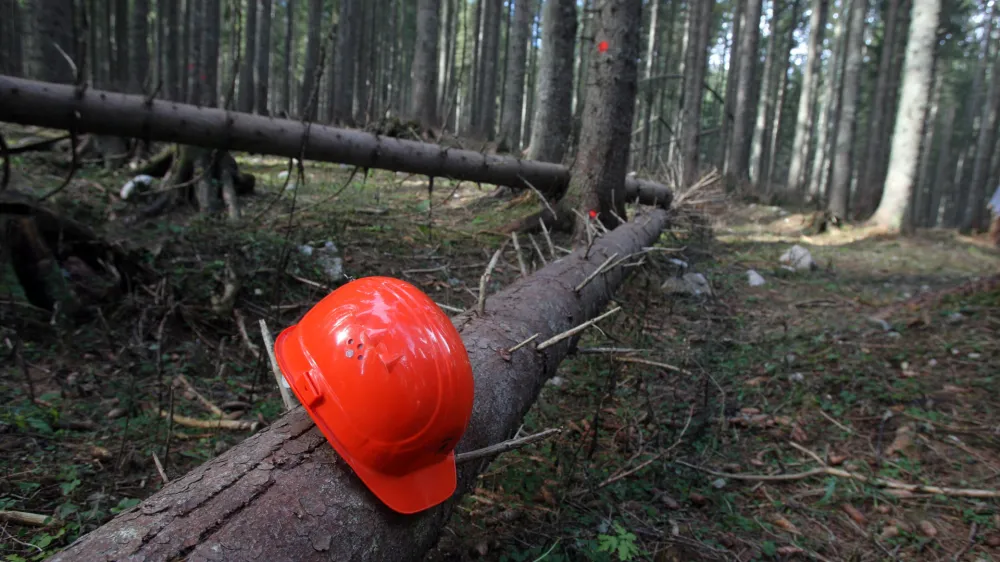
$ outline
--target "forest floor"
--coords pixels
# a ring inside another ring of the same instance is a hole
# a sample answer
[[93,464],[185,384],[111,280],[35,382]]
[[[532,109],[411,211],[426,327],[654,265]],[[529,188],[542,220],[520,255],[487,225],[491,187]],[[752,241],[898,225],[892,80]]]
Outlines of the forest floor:
[[[615,297],[624,309],[584,336],[580,348],[635,348],[631,354],[579,353],[566,360],[525,420],[525,433],[561,426],[562,435],[499,457],[455,513],[429,560],[563,561],[574,560],[1000,560],[1000,502],[990,499],[878,487],[871,479],[983,491],[1000,489],[1000,341],[1000,288],[947,292],[971,280],[997,274],[1000,254],[980,240],[935,230],[907,238],[879,236],[860,228],[803,237],[804,216],[760,205],[734,205],[713,218],[714,237],[701,237],[680,226],[665,233],[660,243],[679,252],[652,256]],[[0,555],[6,560],[42,559],[179,476],[248,436],[251,430],[199,429],[168,422],[161,409],[204,421],[214,418],[208,401],[234,420],[263,425],[281,415],[280,399],[262,350],[258,319],[266,319],[273,333],[292,323],[335,285],[324,273],[324,244],[333,242],[348,276],[393,275],[416,283],[441,304],[463,309],[474,305],[479,278],[492,252],[506,240],[495,229],[537,206],[532,198],[489,199],[493,187],[437,180],[429,201],[426,179],[376,171],[366,176],[338,165],[307,164],[305,184],[282,192],[287,161],[240,155],[240,166],[258,176],[258,194],[243,199],[246,220],[235,226],[182,211],[126,227],[118,219],[136,209],[116,196],[129,174],[85,169],[51,202],[112,238],[143,247],[154,277],[80,326],[51,325],[49,315],[24,303],[6,263],[0,281],[0,342],[9,358],[0,367],[0,508],[54,517],[47,527],[0,521]],[[15,187],[40,194],[61,183],[63,171],[21,156],[14,159]],[[672,296],[660,290],[662,281],[681,272],[673,257],[709,279],[712,296]],[[795,274],[782,269],[777,258],[794,243],[810,249],[820,268]],[[508,244],[488,290],[495,291],[518,278],[518,264]],[[213,311],[212,300],[239,279],[234,310]],[[900,301],[908,303],[879,322],[867,318]],[[767,279],[763,287],[748,286],[749,267]],[[542,265],[533,252],[527,267]],[[527,259],[531,242],[521,237]]]

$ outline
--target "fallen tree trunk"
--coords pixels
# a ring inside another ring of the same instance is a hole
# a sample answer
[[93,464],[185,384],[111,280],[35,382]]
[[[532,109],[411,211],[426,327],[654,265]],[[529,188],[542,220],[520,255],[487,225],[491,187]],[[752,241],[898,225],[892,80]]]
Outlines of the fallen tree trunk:
[[[90,89],[81,92],[74,86],[35,81],[0,75],[0,121],[108,135],[178,143],[210,148],[292,157],[507,186],[522,189],[532,186],[552,199],[560,197],[568,186],[570,171],[564,166],[466,150],[443,148],[437,145],[382,136],[358,130],[331,127],[146,98],[141,96]],[[667,187],[657,183],[626,178],[626,189],[631,200],[654,187],[660,195]],[[658,196],[650,195],[646,199],[655,200]]]
[[[171,483],[139,505],[75,542],[52,560],[286,560],[391,561],[420,560],[435,543],[456,502],[471,489],[488,461],[460,464],[457,491],[449,502],[410,517],[396,514],[378,502],[336,454],[304,411],[299,407],[225,453]],[[475,377],[475,399],[472,420],[456,451],[468,452],[501,442],[514,434],[543,386],[575,343],[572,337],[538,351],[530,344],[512,353],[505,351],[536,334],[538,343],[597,316],[630,270],[618,266],[594,277],[578,291],[574,290],[612,254],[626,256],[654,243],[667,222],[667,211],[656,209],[598,239],[588,253],[582,248],[488,298],[482,318],[472,311],[453,318],[469,353]]]

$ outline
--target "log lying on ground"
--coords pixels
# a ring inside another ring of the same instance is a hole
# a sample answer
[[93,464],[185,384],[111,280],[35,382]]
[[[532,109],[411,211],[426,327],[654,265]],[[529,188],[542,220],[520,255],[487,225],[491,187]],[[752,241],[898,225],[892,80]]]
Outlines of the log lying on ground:
[[[557,198],[564,193],[569,181],[569,170],[563,166],[465,150],[443,148],[437,145],[375,135],[363,131],[305,124],[301,122],[233,112],[92,89],[80,93],[75,86],[27,80],[0,75],[0,121],[5,121],[98,134],[186,144],[203,147],[293,157],[373,168],[501,185],[524,189],[529,183],[548,197]],[[638,195],[654,186],[660,195],[667,186],[626,178],[626,187]]]
[[[301,408],[297,408],[219,457],[180,477],[139,505],[85,536],[52,559],[58,561],[83,560],[285,560],[392,561],[420,560],[433,545],[459,497],[470,490],[488,461],[459,465],[459,489],[449,502],[410,517],[393,513],[379,503],[344,464]],[[537,343],[597,316],[630,270],[619,266],[594,277],[578,292],[574,289],[611,255],[626,256],[654,243],[667,222],[667,212],[656,208],[597,240],[586,258],[582,249],[557,261],[488,298],[482,318],[471,312],[453,318],[471,358],[475,379],[475,403],[471,421],[457,452],[476,450],[512,437],[543,386],[575,343],[569,338],[538,352],[529,344],[511,354],[505,351],[537,333]]]

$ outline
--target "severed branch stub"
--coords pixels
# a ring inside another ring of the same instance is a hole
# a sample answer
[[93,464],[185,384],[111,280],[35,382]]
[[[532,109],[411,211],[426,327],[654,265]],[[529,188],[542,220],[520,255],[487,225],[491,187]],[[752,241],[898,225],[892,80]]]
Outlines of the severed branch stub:
[[618,256],[617,251],[610,256],[596,269],[579,284],[574,288],[575,292],[579,293],[590,281],[608,269],[608,264]]
[[521,249],[518,238],[517,232],[512,232],[511,235],[512,240],[519,267],[522,277],[527,277],[528,273],[527,268],[521,253]]
[[292,395],[282,374],[278,365],[274,349],[274,341],[264,319],[259,320],[261,332],[269,359],[272,371],[274,376],[286,411],[293,409],[298,401]]
[[599,321],[621,310],[619,306],[595,318],[559,334],[543,342],[536,347],[536,351],[540,351],[576,334],[595,324]]
[[541,432],[520,438],[511,439],[491,446],[456,455],[456,463],[460,464],[485,457],[491,456],[519,448],[524,446],[547,438],[562,432],[562,428],[551,428]]
[[480,316],[484,315],[485,311],[485,305],[487,290],[487,286],[491,276],[492,272],[495,267],[503,249],[501,246],[493,255],[484,273],[481,277],[479,287],[479,291],[477,311]]

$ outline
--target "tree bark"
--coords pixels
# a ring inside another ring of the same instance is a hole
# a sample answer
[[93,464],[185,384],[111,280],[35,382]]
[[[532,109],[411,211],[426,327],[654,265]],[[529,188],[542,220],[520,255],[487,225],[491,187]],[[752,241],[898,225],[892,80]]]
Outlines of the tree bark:
[[254,78],[256,47],[257,25],[257,0],[247,0],[244,34],[244,46],[242,51],[239,84],[238,106],[239,111],[249,113],[254,111]]
[[316,88],[315,80],[320,57],[321,44],[322,40],[321,33],[321,27],[323,11],[323,0],[309,0],[308,11],[309,17],[306,48],[306,55],[299,102],[299,113],[303,119],[311,121],[316,119],[318,100],[318,92],[314,92]]
[[572,126],[573,54],[577,23],[575,0],[547,0],[544,5],[541,60],[537,83],[534,119],[528,157],[533,160],[560,163],[566,154],[566,146]]
[[199,0],[188,3],[192,13],[188,19],[192,24],[190,32],[191,54],[188,76],[189,81],[188,103],[197,104],[202,103],[202,94],[204,83],[203,65],[205,61],[202,56],[204,36],[204,0]]
[[441,0],[419,0],[417,6],[417,27],[416,48],[411,76],[413,85],[411,107],[414,117],[426,128],[434,128],[438,125],[437,114],[438,64],[439,19]]
[[749,150],[752,133],[751,118],[753,110],[753,88],[758,58],[758,46],[760,31],[759,25],[762,11],[763,0],[747,0],[745,25],[741,30],[741,38],[739,50],[739,63],[740,67],[736,93],[736,103],[734,109],[735,117],[729,151],[728,164],[726,173],[735,183],[749,180]]
[[[595,42],[600,45],[607,44],[607,51],[594,53],[591,69],[592,78],[588,88],[580,141],[567,195],[569,207],[578,209],[585,218],[593,211],[608,230],[620,225],[619,217],[625,217],[626,198],[624,180],[629,160],[629,151],[637,88],[642,4],[641,0],[607,0],[602,3],[595,33]],[[586,239],[586,219],[578,218],[575,233],[576,240]]]
[[132,93],[140,93],[144,91],[148,77],[148,70],[150,62],[148,40],[149,31],[148,27],[149,7],[149,0],[135,0],[132,13],[130,48],[131,70],[127,76],[129,86],[128,90]]
[[507,63],[507,76],[503,102],[503,114],[501,120],[501,141],[511,153],[517,154],[520,150],[520,146],[527,54],[530,28],[534,18],[534,0],[517,0],[511,33],[509,55]]
[[860,75],[864,45],[864,23],[867,12],[867,0],[852,0],[846,50],[847,50],[843,78],[843,87],[835,147],[832,162],[833,167],[828,210],[835,219],[848,220],[851,183],[853,174],[854,138],[860,88]]
[[[313,561],[318,560],[417,561],[432,547],[455,505],[474,485],[487,462],[466,463],[458,466],[458,488],[450,501],[415,515],[403,516],[389,511],[368,491],[340,459],[302,408],[296,408],[223,454],[174,481],[136,507],[129,509],[53,557],[53,562],[97,559],[243,559]],[[476,392],[471,420],[457,448],[459,454],[498,443],[514,435],[547,379],[553,375],[578,338],[567,339],[538,353],[527,347],[505,357],[503,351],[538,333],[539,342],[577,325],[601,312],[629,270],[620,266],[594,278],[578,292],[572,290],[614,252],[623,257],[654,243],[667,223],[666,211],[657,210],[598,239],[588,253],[582,248],[487,299],[483,317],[470,312],[452,319],[462,336],[473,368]]]
[[707,54],[707,31],[711,16],[712,0],[695,0],[689,4],[687,31],[687,48],[685,53],[684,88],[680,141],[682,164],[682,185],[686,187],[696,183],[699,173],[701,112],[703,100],[703,86]]
[[272,0],[260,0],[257,37],[256,43],[257,51],[255,58],[256,70],[256,91],[254,97],[257,114],[264,115],[269,115],[269,92],[271,39],[272,5]]
[[903,88],[892,139],[889,168],[881,202],[873,218],[874,223],[893,230],[901,229],[916,178],[921,140],[923,134],[932,82],[941,0],[913,0],[912,17],[904,64],[902,84]]
[[774,105],[774,122],[768,142],[769,151],[764,163],[761,176],[764,183],[768,186],[767,194],[769,197],[773,193],[773,189],[777,158],[780,151],[780,144],[782,127],[787,120],[785,103],[788,87],[788,74],[792,65],[791,58],[791,52],[795,44],[794,33],[798,26],[800,19],[798,9],[802,0],[796,0],[792,19],[787,30],[781,60],[782,69],[779,75],[776,99]]
[[[147,105],[145,97],[90,89],[77,99],[75,87],[0,76],[0,120],[63,129],[75,125],[77,131],[140,138],[227,150],[235,150],[348,164],[366,168],[375,168],[508,186],[519,189],[528,189],[527,181],[547,196],[558,198],[565,192],[570,176],[568,169],[560,165],[455,149],[372,134],[362,131],[314,125],[310,127],[297,120],[284,120],[155,100]],[[626,188],[633,198],[645,182],[629,177]],[[302,139],[308,130],[307,143]],[[75,120],[70,108],[78,114]]]
[[812,12],[810,16],[810,32],[806,68],[803,75],[801,92],[799,96],[797,114],[787,184],[788,192],[801,193],[805,191],[807,166],[814,129],[813,117],[816,106],[822,58],[823,44],[829,0],[813,0]]
[[295,31],[294,22],[294,17],[296,9],[296,5],[295,0],[287,0],[285,8],[286,21],[284,43],[284,55],[282,76],[281,103],[281,108],[285,115],[291,115],[293,110],[291,85],[292,81],[292,77],[295,72],[294,54],[293,50],[295,43],[293,39]]
[[930,184],[931,161],[935,158],[933,149],[938,129],[938,115],[943,84],[943,75],[935,66],[933,92],[931,102],[927,112],[920,151],[920,160],[914,192],[911,197],[907,221],[911,230],[920,227],[926,227],[926,217],[930,214],[929,209],[933,188]]

